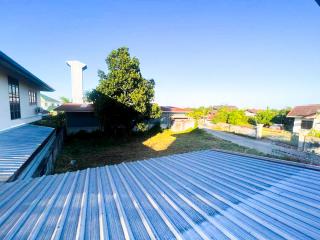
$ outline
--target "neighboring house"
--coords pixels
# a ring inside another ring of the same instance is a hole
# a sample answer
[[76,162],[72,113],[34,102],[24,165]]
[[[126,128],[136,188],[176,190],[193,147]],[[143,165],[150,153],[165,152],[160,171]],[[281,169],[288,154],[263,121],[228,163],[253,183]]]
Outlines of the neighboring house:
[[194,120],[186,115],[192,110],[188,108],[181,108],[169,106],[161,106],[162,116],[161,114],[160,124],[161,128],[170,128],[175,131],[181,131],[194,127]]
[[246,109],[245,111],[245,115],[248,117],[255,117],[257,113],[259,110],[257,109]]
[[292,109],[288,114],[287,117],[290,118],[294,118],[293,133],[298,133],[302,130],[309,130],[311,129],[320,130],[320,104],[313,104],[311,105],[297,106]]
[[70,103],[66,103],[56,108],[55,111],[62,112],[66,113],[66,122],[67,134],[73,134],[78,132],[81,131],[91,132],[99,129],[99,122],[97,117],[95,116],[93,104]]
[[1,111],[0,124],[0,131],[9,128],[19,125],[36,121],[41,119],[41,114],[39,114],[40,100],[40,91],[54,91],[51,87],[6,55],[0,51],[0,107]]
[[41,103],[41,107],[46,110],[49,111],[51,111],[57,107],[61,105],[61,103],[59,101],[52,98],[43,94],[40,94]]
[[18,179],[27,179],[35,176],[39,176],[44,173],[49,172],[48,168],[50,160],[54,159],[57,152],[53,146],[56,140],[55,130],[52,128],[27,124],[41,119],[42,115],[40,109],[40,91],[54,91],[52,88],[2,52],[0,51],[0,149],[0,183],[6,181],[12,181]]

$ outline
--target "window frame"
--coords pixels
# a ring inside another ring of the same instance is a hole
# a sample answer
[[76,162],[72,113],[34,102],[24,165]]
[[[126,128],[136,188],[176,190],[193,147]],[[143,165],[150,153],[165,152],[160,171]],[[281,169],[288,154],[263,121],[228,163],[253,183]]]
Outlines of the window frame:
[[313,127],[313,120],[301,120],[301,129],[308,130],[312,129]]
[[11,77],[8,77],[8,92],[9,100],[10,114],[11,120],[20,119],[21,117],[21,109],[20,102],[21,104],[20,91],[19,82],[18,80]]
[[29,89],[28,92],[29,101],[29,105],[37,105],[37,92],[38,91]]

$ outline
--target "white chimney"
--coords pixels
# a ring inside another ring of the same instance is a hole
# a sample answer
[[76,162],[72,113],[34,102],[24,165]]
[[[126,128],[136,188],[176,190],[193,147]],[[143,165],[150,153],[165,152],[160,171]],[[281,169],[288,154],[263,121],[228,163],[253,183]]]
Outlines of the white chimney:
[[74,60],[75,61],[67,61],[67,65],[71,67],[71,71],[72,91],[72,102],[75,103],[83,103],[83,69],[84,71],[87,67],[86,64],[82,63],[78,61]]

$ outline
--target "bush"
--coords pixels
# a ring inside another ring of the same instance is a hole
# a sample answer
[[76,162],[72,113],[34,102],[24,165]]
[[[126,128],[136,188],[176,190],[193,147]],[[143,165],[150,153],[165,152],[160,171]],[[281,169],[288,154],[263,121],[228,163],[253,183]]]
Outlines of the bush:
[[308,135],[313,137],[320,138],[320,131],[318,130],[312,129],[309,133]]
[[235,125],[244,125],[248,124],[248,118],[243,110],[233,110],[229,113],[227,123]]
[[136,126],[137,131],[140,132],[144,132],[148,131],[148,124],[147,124],[143,122],[139,123],[137,123]]
[[248,124],[248,119],[246,115],[245,117],[245,113],[243,110],[231,109],[229,109],[224,107],[218,110],[218,111],[212,120],[213,123],[226,123],[234,125],[244,125]]
[[228,119],[228,118],[230,111],[228,108],[224,107],[222,108],[220,108],[217,112],[212,120],[213,123],[227,123]]
[[264,126],[268,126],[272,125],[272,121],[277,114],[277,111],[273,110],[270,110],[268,107],[266,110],[260,111],[257,113],[256,118],[256,122],[259,124],[263,124]]
[[54,128],[59,129],[65,127],[66,120],[65,115],[64,113],[59,113],[55,115],[53,114],[51,114],[47,116],[45,116],[40,120],[34,123],[36,125],[45,126]]

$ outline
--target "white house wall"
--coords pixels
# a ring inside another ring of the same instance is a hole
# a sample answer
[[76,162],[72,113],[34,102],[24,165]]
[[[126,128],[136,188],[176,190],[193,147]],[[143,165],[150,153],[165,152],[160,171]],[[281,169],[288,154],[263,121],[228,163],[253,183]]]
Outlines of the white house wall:
[[296,118],[294,119],[293,132],[295,133],[299,133],[301,129],[301,126],[302,118]]
[[[8,76],[4,72],[0,71],[0,127],[0,131],[9,128],[19,125],[36,121],[42,118],[38,115],[35,112],[36,107],[40,106],[40,91],[33,86],[20,79],[16,79],[19,80],[20,101],[21,117],[20,119],[11,120],[10,113],[9,99],[8,90]],[[29,97],[28,90],[33,90],[37,92],[37,105],[29,105]]]
[[313,128],[316,130],[320,131],[320,115],[318,115],[317,118],[314,119]]

